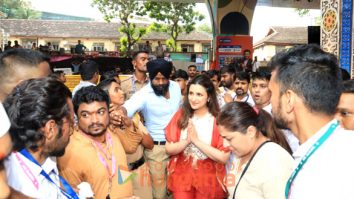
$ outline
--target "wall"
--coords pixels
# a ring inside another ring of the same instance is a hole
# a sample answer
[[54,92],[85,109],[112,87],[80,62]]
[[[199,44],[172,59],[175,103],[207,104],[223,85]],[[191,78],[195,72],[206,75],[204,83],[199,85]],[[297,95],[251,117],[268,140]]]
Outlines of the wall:
[[[259,61],[264,61],[262,60],[266,59],[266,61],[270,61],[270,60],[276,53],[276,45],[265,45],[256,49],[254,49],[254,52],[253,56],[257,56]],[[291,45],[287,45],[283,48],[288,49],[294,46]],[[283,46],[281,45],[280,45],[278,46]]]
[[276,50],[276,46],[274,45],[266,45],[259,48],[255,49],[254,50],[253,56],[257,56],[257,57],[259,61],[263,61],[265,58],[268,62],[275,54]]

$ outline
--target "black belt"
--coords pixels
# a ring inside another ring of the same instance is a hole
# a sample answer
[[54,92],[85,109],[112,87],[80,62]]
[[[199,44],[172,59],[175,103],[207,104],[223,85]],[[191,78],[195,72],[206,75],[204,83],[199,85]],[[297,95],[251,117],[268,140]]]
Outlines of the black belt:
[[134,170],[138,169],[139,167],[145,163],[145,159],[143,155],[140,159],[134,162],[130,163],[128,163],[128,167],[131,171]]
[[166,141],[154,141],[154,143],[153,141],[154,145],[165,145],[166,143]]

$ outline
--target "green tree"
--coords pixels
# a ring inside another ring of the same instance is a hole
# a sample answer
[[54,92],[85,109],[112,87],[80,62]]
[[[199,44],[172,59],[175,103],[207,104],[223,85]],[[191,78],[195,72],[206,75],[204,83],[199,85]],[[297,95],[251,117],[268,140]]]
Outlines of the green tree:
[[0,14],[0,18],[11,19],[36,19],[40,18],[41,14],[41,13],[32,9],[31,6],[30,2],[27,0],[0,0],[0,12],[3,14]]
[[120,50],[124,53],[126,53],[126,56],[129,57],[131,56],[133,46],[141,39],[141,37],[147,33],[147,28],[143,26],[139,27],[134,23],[130,20],[140,12],[142,8],[142,4],[138,1],[128,0],[93,0],[92,5],[97,7],[104,15],[105,20],[108,22],[116,18],[120,20],[121,26],[118,31],[126,35],[120,39],[121,48]]
[[177,49],[177,41],[180,34],[184,32],[188,34],[188,33],[192,32],[195,28],[196,21],[200,21],[204,19],[203,15],[199,13],[194,11],[195,3],[190,3],[168,2],[149,2],[151,1],[145,3],[144,10],[141,14],[146,14],[150,17],[157,20],[158,23],[154,23],[153,30],[156,31],[165,32],[169,34],[171,38],[170,38],[167,43],[175,52]]
[[310,10],[308,9],[303,9],[295,8],[294,10],[300,17],[309,16]]
[[213,33],[212,30],[212,28],[209,24],[205,23],[201,25],[197,28],[198,30],[199,31],[211,34]]

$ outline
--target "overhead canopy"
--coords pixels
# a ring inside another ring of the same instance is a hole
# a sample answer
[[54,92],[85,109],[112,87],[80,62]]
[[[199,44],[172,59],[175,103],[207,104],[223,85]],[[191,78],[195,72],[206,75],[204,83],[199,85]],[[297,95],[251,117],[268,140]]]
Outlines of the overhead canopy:
[[[320,0],[257,0],[257,6],[258,6],[280,7],[297,8],[302,9],[320,9]],[[191,3],[207,3],[208,1],[213,5],[215,1],[216,0],[154,0],[157,1],[178,2]],[[217,0],[220,1],[225,1],[223,0]]]

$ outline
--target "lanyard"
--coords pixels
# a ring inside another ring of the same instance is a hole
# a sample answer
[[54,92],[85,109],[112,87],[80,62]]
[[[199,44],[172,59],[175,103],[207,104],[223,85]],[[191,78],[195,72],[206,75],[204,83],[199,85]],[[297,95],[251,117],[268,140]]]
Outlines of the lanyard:
[[83,135],[92,141],[93,142],[91,142],[94,147],[94,148],[98,148],[101,152],[100,154],[98,150],[96,150],[96,152],[98,157],[101,162],[106,169],[108,173],[109,179],[109,188],[108,192],[110,193],[112,184],[112,180],[115,174],[116,166],[116,157],[114,156],[113,149],[113,141],[111,136],[107,131],[106,134],[106,140],[108,145],[108,149],[111,148],[111,155],[110,159],[112,160],[111,172],[108,163],[101,153],[102,153],[107,157],[105,158],[109,159],[109,154],[107,154],[100,143],[94,140],[89,137],[84,133],[80,131]]
[[[63,195],[70,199],[79,199],[79,198],[76,193],[66,181],[65,179],[58,175],[61,182],[65,190],[63,190],[60,186],[56,184],[44,170],[41,166],[26,149],[22,149],[20,152],[21,154],[29,160],[37,165],[42,169],[40,174],[44,176],[47,180],[57,186],[61,191]],[[37,180],[33,174],[30,170],[28,166],[25,164],[17,153],[15,153],[16,157],[19,161],[22,168],[27,176],[32,182],[34,186],[35,186],[38,191],[39,188],[39,184]]]
[[270,142],[272,142],[268,140],[264,142],[259,146],[250,159],[247,163],[241,174],[239,179],[236,185],[234,190],[232,199],[235,199],[235,194],[239,184],[242,178],[248,169],[253,159],[257,153],[266,143]]
[[[247,98],[244,100],[241,101],[243,102],[247,102],[249,98],[249,94],[247,94]],[[233,99],[234,102],[236,97],[237,99],[237,95],[235,95]]]
[[337,120],[335,123],[331,124],[329,128],[327,130],[312,146],[307,152],[303,158],[302,158],[297,167],[292,174],[287,182],[286,187],[285,193],[286,199],[288,199],[291,194],[291,191],[292,183],[299,172],[310,157],[329,137],[329,136],[333,134],[334,130],[336,129],[339,124],[339,123]]

